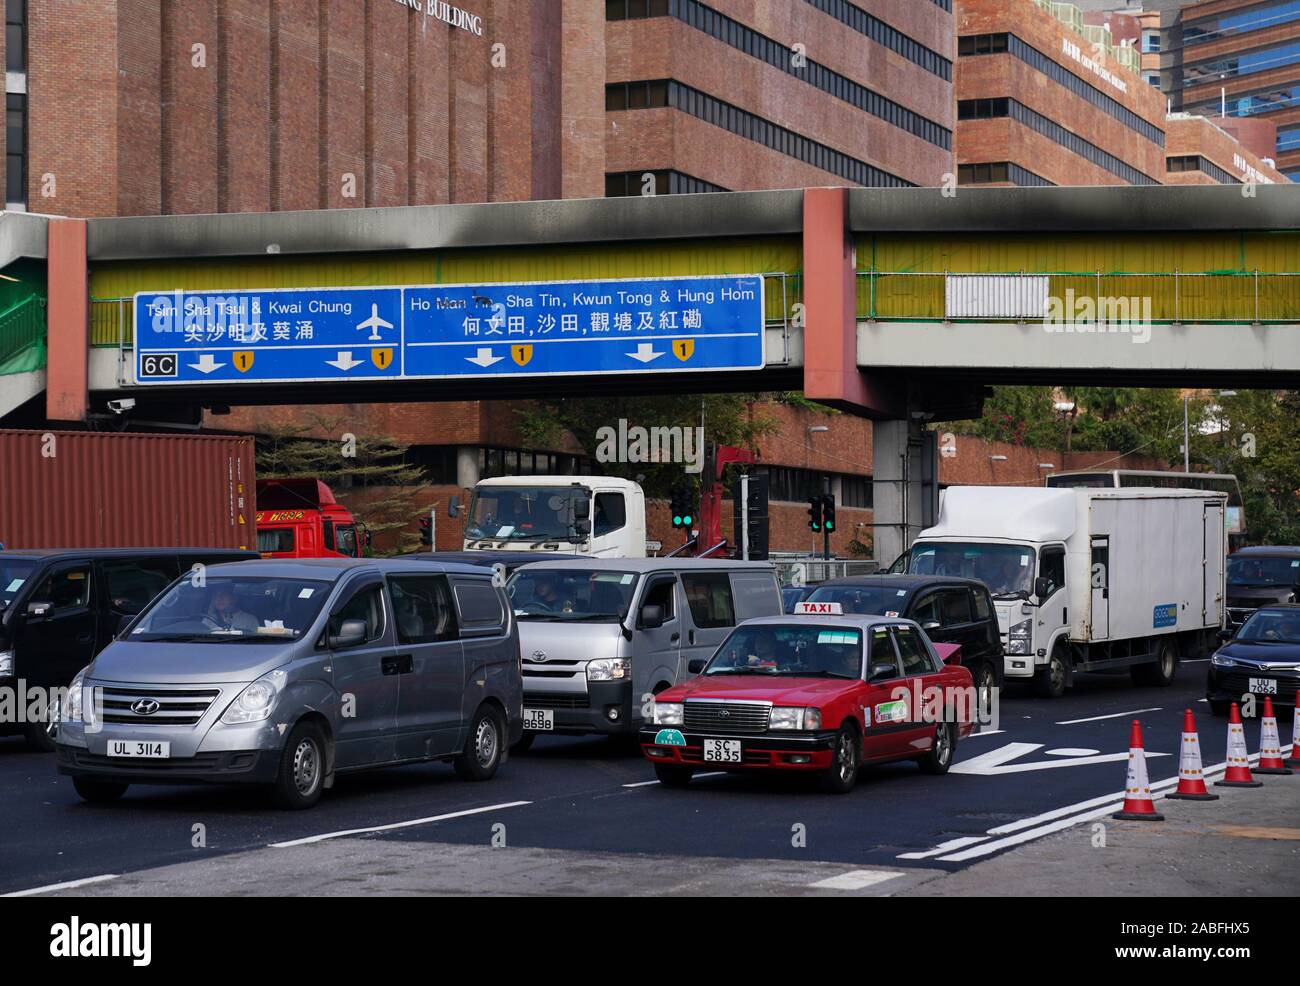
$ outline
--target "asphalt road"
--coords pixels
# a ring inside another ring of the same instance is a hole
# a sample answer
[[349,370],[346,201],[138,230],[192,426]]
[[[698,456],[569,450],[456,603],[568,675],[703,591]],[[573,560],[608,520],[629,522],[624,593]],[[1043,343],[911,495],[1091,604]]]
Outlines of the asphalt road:
[[[236,788],[133,787],[119,803],[98,807],[81,802],[67,779],[56,776],[52,757],[28,753],[19,739],[0,739],[0,893],[184,862],[202,856],[325,837],[395,838],[486,846],[495,838],[520,847],[703,857],[757,858],[957,869],[1046,834],[1113,801],[1124,785],[1130,719],[1143,721],[1152,783],[1176,776],[1183,708],[1196,711],[1206,766],[1223,762],[1226,722],[1212,718],[1203,700],[1204,661],[1184,663],[1173,687],[1135,688],[1127,677],[1082,676],[1063,700],[1042,700],[1015,686],[1003,693],[998,732],[981,733],[960,743],[953,771],[942,777],[923,776],[912,763],[865,769],[854,792],[843,796],[822,794],[808,778],[718,775],[698,777],[686,791],[659,787],[650,766],[628,748],[597,738],[542,737],[527,755],[512,757],[493,781],[477,785],[457,780],[449,765],[421,765],[342,777],[314,810],[295,813],[274,810],[259,791]],[[1247,725],[1249,750],[1258,751],[1259,724]],[[395,828],[350,836],[337,833],[385,826]],[[1282,720],[1282,739],[1289,741],[1290,720]]]

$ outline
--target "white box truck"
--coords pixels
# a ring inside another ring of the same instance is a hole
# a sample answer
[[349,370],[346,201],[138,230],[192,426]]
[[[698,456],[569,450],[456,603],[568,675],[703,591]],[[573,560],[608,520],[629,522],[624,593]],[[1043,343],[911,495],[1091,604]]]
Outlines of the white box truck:
[[536,551],[541,561],[547,554],[577,557],[642,558],[647,556],[645,496],[640,485],[627,479],[593,476],[534,475],[480,480],[474,487],[465,522],[463,550],[502,551]]
[[922,531],[905,558],[907,573],[970,576],[989,585],[1004,642],[1005,679],[1032,679],[1038,694],[1055,698],[1072,684],[1075,673],[1129,669],[1136,684],[1168,685],[1173,679],[1181,656],[1199,656],[1210,649],[1223,622],[1225,598],[1225,494],[1200,490],[977,487],[951,487],[944,491],[937,525]]

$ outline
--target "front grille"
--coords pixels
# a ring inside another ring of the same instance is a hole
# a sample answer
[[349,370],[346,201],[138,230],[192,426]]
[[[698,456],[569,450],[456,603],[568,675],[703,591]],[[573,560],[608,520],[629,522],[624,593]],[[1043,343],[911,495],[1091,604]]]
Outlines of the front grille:
[[[1218,681],[1221,691],[1234,695],[1242,695],[1249,692],[1249,679],[1253,677],[1260,678],[1275,678],[1278,684],[1276,695],[1270,696],[1275,700],[1291,703],[1295,702],[1300,680],[1294,677],[1286,677],[1272,672],[1235,669],[1229,672],[1219,671]],[[1263,696],[1257,696],[1261,710]]]
[[770,703],[746,702],[688,701],[684,705],[684,727],[691,731],[718,731],[732,733],[761,733],[767,730],[771,707]]
[[523,703],[526,708],[553,709],[559,708],[566,709],[584,709],[589,707],[589,696],[582,694],[554,693],[525,693]]
[[[176,726],[196,725],[220,694],[219,688],[182,689],[162,689],[146,687],[113,686],[96,686],[102,690],[102,722],[109,724]],[[158,710],[148,715],[142,715],[131,709],[140,700],[157,703]]]

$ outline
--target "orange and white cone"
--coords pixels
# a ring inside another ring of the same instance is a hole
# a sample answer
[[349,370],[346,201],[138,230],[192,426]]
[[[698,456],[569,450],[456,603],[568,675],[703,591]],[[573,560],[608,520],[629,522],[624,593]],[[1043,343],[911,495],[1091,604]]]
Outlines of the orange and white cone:
[[1282,760],[1280,749],[1280,742],[1277,722],[1270,696],[1264,696],[1264,712],[1261,725],[1261,746],[1259,763],[1255,769],[1256,773],[1275,774],[1292,774],[1293,772]]
[[1260,787],[1263,783],[1253,779],[1249,765],[1244,731],[1237,703],[1233,702],[1230,707],[1226,767],[1223,779],[1215,782],[1215,786]]
[[1204,780],[1199,741],[1192,710],[1186,708],[1184,717],[1177,790],[1165,796],[1170,799],[1191,800],[1216,800],[1220,797],[1208,792]]
[[1291,757],[1286,761],[1286,765],[1293,768],[1300,768],[1300,701],[1298,701],[1293,711],[1292,748]]
[[1127,769],[1125,799],[1121,811],[1113,814],[1112,818],[1124,820],[1163,820],[1164,816],[1156,812],[1148,780],[1140,722],[1136,719],[1132,722],[1129,757]]

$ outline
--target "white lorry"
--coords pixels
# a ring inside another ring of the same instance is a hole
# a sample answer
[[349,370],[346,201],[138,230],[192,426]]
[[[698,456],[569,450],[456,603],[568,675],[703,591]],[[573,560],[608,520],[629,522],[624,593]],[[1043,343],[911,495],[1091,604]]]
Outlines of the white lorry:
[[613,558],[642,558],[647,556],[645,498],[641,486],[629,480],[608,477],[540,475],[486,479],[475,484],[465,517],[464,550],[505,551],[534,551],[541,555]]
[[1074,674],[1128,668],[1136,684],[1168,685],[1173,679],[1181,656],[1198,656],[1213,646],[1225,613],[1225,494],[1200,490],[976,487],[951,487],[944,491],[937,525],[922,531],[905,557],[908,574],[958,575],[980,579],[989,587],[999,619],[1007,679],[1031,679],[1041,696],[1056,697],[1072,684]]

